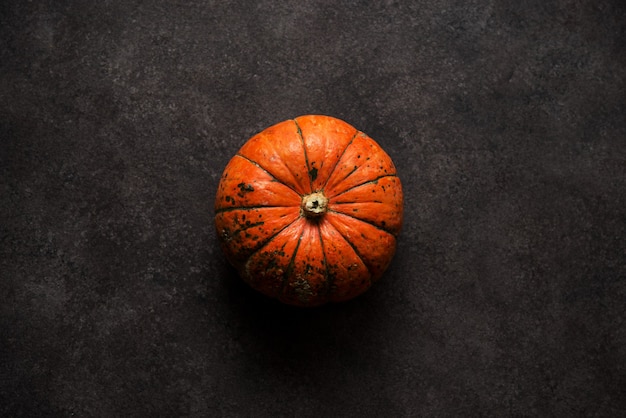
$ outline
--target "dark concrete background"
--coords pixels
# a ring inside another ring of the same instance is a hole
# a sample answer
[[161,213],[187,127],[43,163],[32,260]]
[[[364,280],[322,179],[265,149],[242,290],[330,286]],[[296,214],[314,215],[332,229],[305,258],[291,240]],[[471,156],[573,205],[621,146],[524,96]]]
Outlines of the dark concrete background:
[[[542,1],[491,0],[376,1],[45,1],[3,1],[0,11],[0,416],[563,416],[617,416],[626,414],[626,87],[626,4],[620,0]],[[224,165],[249,136],[274,123],[309,112],[339,116],[376,139],[394,159],[404,184],[406,219],[395,260],[383,280],[354,302],[310,310],[287,308],[261,297],[241,283],[219,252],[212,223],[214,193]]]

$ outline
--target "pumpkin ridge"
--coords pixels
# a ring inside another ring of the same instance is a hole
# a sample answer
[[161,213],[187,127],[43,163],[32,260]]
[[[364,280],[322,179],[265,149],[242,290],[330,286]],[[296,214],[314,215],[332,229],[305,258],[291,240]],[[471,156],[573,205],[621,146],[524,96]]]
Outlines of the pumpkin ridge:
[[321,186],[321,190],[324,190],[335,171],[340,162],[347,150],[353,142],[354,140],[361,132],[357,130],[337,159],[332,169],[329,173],[322,187]]
[[[301,131],[297,123],[295,123],[297,132],[301,140],[302,147],[304,152],[305,162],[307,166],[307,173],[309,169],[309,165],[306,153],[306,149],[303,141]],[[302,186],[297,180],[299,179],[294,172],[288,164],[284,164],[288,171],[292,176],[295,181],[295,185]],[[275,151],[274,144],[268,141],[268,145]],[[300,196],[307,193],[306,187],[301,194],[295,190]],[[309,180],[309,187],[312,191],[312,187]],[[285,161],[282,158],[281,161]],[[281,183],[286,184],[281,181]],[[280,181],[279,179],[276,180]],[[307,176],[308,178],[308,173]]]
[[[302,227],[303,223],[297,221],[302,221],[301,217],[295,219],[271,237],[261,246],[248,255],[246,260],[242,264],[242,269],[246,274],[244,281],[248,282],[257,280],[257,277],[252,275],[251,271],[258,271],[258,267],[253,263],[263,259],[256,256],[263,257],[263,251],[269,258],[265,266],[267,269],[270,265],[281,266],[280,261],[277,261],[277,257],[267,250],[267,249],[283,233],[291,234],[292,232],[288,230],[291,229],[297,234],[298,229]],[[267,295],[275,298],[280,296],[284,282],[284,271],[280,276],[276,275],[276,282],[279,283],[279,288],[277,292],[270,293],[262,292]],[[289,243],[283,238],[283,242],[280,246],[281,255],[285,255],[285,248]],[[288,256],[290,261],[294,256],[293,254]]]
[[342,212],[334,210],[329,207],[327,211],[335,214],[342,215],[343,215],[365,223],[374,227],[377,229],[387,233],[395,237],[397,235],[393,233],[388,230],[377,225],[373,223],[355,216]]
[[244,265],[246,265],[252,256],[269,244],[275,237],[288,228],[301,218],[300,215],[293,220],[281,228],[275,233],[267,238],[266,240],[259,243],[258,246],[253,248],[250,252]]
[[306,165],[307,173],[307,178],[309,179],[309,183],[311,191],[311,192],[315,192],[315,190],[313,190],[313,181],[311,177],[311,169],[306,148],[306,145],[305,145],[303,136],[302,131],[297,121],[298,120],[293,119],[294,124],[295,123],[297,130],[298,135],[300,139],[302,146]]
[[[268,242],[285,229],[301,218],[299,214],[295,213],[295,208],[291,207],[287,207],[294,216],[292,220],[287,219],[283,224],[279,225],[273,234],[271,230],[253,245],[245,248],[245,240],[240,234],[250,229],[265,223],[267,219],[255,222],[248,221],[239,228],[231,230],[226,230],[226,235],[230,237],[227,242],[222,242],[231,249],[235,247],[239,246],[237,261],[231,263],[238,269],[246,264],[249,258],[253,255]],[[244,209],[242,214],[244,217],[251,212]],[[222,237],[223,232],[218,227],[218,237]],[[223,214],[216,214],[216,219]]]
[[[239,153],[234,156],[240,157],[247,160],[251,163],[255,165],[264,171],[269,175],[276,181],[282,184],[290,189],[295,192],[298,196],[302,196],[303,195],[294,188],[288,184],[285,183],[279,179],[275,176],[268,170],[259,163]],[[292,175],[294,174],[289,170]]]
[[[365,181],[356,185],[352,186],[347,189],[333,195],[329,195],[328,198],[330,200],[335,198],[340,195],[352,190],[356,188],[370,183],[374,183],[383,178],[390,177],[394,177],[398,178],[398,174],[386,174],[379,176],[371,180]],[[348,174],[342,181],[349,176]],[[338,185],[341,183],[339,181]]]
[[280,293],[281,297],[284,293],[288,283],[289,277],[293,271],[294,268],[296,255],[303,237],[305,228],[302,228],[299,238],[293,253],[291,257],[288,265],[283,276],[281,289]]
[[[345,236],[330,222],[328,222],[328,225],[335,230],[338,234],[352,249],[359,260],[363,265],[366,269],[369,274],[370,287],[373,282],[372,280],[373,274],[373,273],[370,268],[365,262],[363,258],[353,243]],[[336,213],[338,212],[333,212]]]
[[297,205],[290,206],[276,205],[272,205],[264,206],[256,205],[254,206],[247,206],[227,207],[223,207],[215,210],[216,215],[217,214],[236,210],[251,210],[267,208],[283,208],[294,207]]
[[322,236],[321,228],[319,223],[317,223],[317,228],[321,246],[325,271],[326,287],[327,285],[325,297],[326,296],[326,301],[330,300],[330,294],[332,283],[331,277],[329,273],[328,264],[326,253],[326,250]]

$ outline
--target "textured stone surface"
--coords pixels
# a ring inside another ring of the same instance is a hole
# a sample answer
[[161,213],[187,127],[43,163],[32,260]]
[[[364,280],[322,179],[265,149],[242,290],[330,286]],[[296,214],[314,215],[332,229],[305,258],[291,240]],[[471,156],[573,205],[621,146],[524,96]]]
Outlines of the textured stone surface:
[[[473,416],[614,416],[626,414],[623,390],[626,385],[626,8],[620,0],[544,1],[288,1],[284,2],[154,1],[3,1],[0,11],[0,416]],[[253,134],[278,121],[308,113],[330,114],[345,120],[376,139],[393,158],[405,185],[406,221],[395,260],[383,280],[353,302],[312,310],[296,310],[265,299],[243,285],[219,253],[212,224],[212,205],[219,176],[230,157]]]

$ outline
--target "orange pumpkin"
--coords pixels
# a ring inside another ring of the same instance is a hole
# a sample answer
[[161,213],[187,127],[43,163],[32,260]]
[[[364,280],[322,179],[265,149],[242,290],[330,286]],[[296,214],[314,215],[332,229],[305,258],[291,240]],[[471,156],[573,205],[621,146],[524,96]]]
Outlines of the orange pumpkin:
[[308,115],[279,123],[252,137],[229,162],[219,183],[215,205],[215,225],[221,246],[227,258],[247,283],[264,294],[291,305],[313,306],[350,299],[362,293],[380,278],[392,259],[403,218],[403,197],[401,184],[392,160],[374,140],[343,121],[328,116]]

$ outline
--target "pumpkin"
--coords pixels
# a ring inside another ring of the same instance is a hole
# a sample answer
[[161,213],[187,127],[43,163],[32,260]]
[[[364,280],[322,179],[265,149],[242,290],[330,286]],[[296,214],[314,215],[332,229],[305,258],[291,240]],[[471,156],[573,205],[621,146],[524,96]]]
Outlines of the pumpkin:
[[401,184],[392,160],[374,140],[345,122],[329,116],[307,115],[275,124],[249,139],[227,165],[219,183],[215,204],[215,225],[220,245],[228,260],[251,287],[266,295],[291,305],[312,306],[348,300],[362,293],[381,277],[393,257],[403,218],[403,197]]

